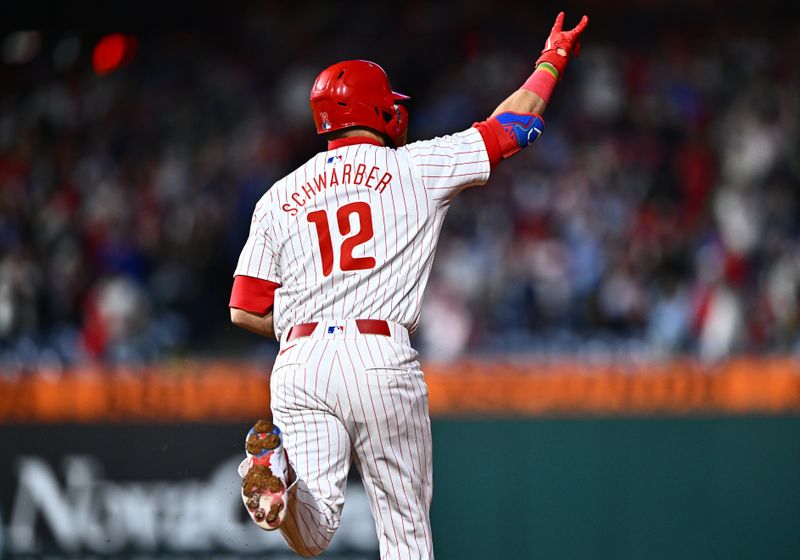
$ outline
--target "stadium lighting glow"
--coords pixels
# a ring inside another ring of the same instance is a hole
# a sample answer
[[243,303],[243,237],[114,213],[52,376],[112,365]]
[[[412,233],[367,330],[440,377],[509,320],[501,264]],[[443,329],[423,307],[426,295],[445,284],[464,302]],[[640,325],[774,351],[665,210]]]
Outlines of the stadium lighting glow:
[[104,36],[96,45],[93,54],[93,67],[96,73],[100,76],[108,74],[113,71],[130,62],[133,58],[135,54],[136,44],[136,38],[132,36],[119,33]]

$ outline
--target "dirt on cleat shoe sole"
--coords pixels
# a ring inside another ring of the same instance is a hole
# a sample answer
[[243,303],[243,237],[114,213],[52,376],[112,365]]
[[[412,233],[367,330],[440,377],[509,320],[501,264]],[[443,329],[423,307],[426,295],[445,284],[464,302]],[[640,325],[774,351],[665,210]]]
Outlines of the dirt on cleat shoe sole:
[[275,478],[269,467],[262,465],[253,465],[247,473],[243,480],[242,485],[244,494],[251,497],[255,493],[262,493],[270,488],[271,479]]
[[287,508],[287,479],[291,472],[286,453],[282,446],[282,434],[280,428],[268,420],[263,419],[256,422],[246,436],[245,443],[247,457],[239,466],[238,472],[242,477],[241,498],[251,518],[260,528],[269,531],[279,528],[286,514]]
[[258,508],[260,504],[260,494],[256,492],[249,496],[247,500],[246,507],[250,510],[254,510]]
[[243,492],[250,499],[267,491],[276,495],[286,489],[282,480],[272,474],[269,468],[261,465],[254,465],[245,477],[242,484]]
[[273,422],[267,419],[259,419],[254,425],[252,429],[258,433],[268,433],[272,431],[274,426]]
[[280,512],[283,507],[282,503],[276,503],[271,506],[269,511],[266,515],[266,523],[273,524],[277,520]]
[[271,476],[267,481],[267,488],[270,492],[274,493],[278,493],[285,490],[285,486],[282,480],[275,476]]
[[251,433],[247,438],[246,447],[247,452],[253,455],[257,456],[265,451],[269,451],[277,448],[280,444],[280,437],[276,434]]

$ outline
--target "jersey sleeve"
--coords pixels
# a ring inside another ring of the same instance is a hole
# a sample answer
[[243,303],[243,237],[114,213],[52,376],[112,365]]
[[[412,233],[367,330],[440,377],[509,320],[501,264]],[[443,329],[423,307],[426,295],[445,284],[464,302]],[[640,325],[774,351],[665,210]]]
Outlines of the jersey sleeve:
[[488,181],[490,173],[490,160],[483,138],[477,129],[472,128],[458,133],[425,141],[414,142],[406,146],[410,164],[420,175],[424,186],[430,193],[432,198],[441,203],[449,200],[464,188],[484,184]]
[[246,276],[280,284],[282,276],[279,258],[278,245],[275,238],[276,226],[272,213],[268,209],[264,209],[266,203],[262,200],[256,208],[252,218],[249,235],[239,257],[234,276]]

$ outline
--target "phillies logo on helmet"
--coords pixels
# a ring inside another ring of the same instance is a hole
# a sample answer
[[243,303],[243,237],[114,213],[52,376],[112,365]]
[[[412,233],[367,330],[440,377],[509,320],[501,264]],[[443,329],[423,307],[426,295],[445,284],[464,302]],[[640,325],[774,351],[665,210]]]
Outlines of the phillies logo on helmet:
[[317,76],[310,94],[310,103],[318,134],[323,134],[351,127],[364,127],[369,128],[387,137],[395,147],[405,144],[407,128],[407,114],[399,114],[404,108],[398,109],[397,102],[410,99],[409,97],[393,91],[383,68],[372,62],[361,60],[349,60],[337,63],[325,69]]

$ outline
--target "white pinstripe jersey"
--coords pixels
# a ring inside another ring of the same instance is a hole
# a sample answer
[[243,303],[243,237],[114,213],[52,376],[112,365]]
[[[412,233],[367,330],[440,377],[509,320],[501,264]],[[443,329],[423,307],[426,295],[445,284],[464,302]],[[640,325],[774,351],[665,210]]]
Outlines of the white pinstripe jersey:
[[489,157],[478,129],[472,128],[452,135],[412,143],[397,149],[365,143],[345,146],[317,154],[297,170],[275,183],[263,196],[254,210],[249,236],[240,256],[235,274],[263,279],[282,285],[276,292],[273,312],[276,337],[295,323],[354,318],[382,319],[398,323],[413,331],[418,321],[423,294],[429,276],[442,223],[452,198],[463,188],[486,183],[490,173]]

